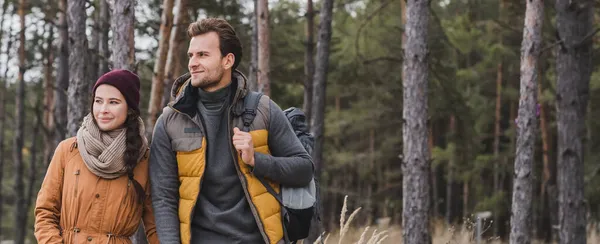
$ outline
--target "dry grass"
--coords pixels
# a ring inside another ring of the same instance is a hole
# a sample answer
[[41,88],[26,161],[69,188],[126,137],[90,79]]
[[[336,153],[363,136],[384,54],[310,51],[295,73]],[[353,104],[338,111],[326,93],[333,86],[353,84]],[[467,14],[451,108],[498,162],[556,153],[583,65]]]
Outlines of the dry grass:
[[[402,242],[402,231],[401,227],[396,225],[388,226],[371,226],[356,228],[350,226],[353,219],[361,208],[355,209],[346,221],[347,204],[346,203],[347,196],[346,195],[342,210],[339,229],[331,233],[325,233],[322,235],[323,239],[323,243],[328,244],[342,243],[363,244],[396,244]],[[475,244],[475,223],[469,219],[465,219],[463,225],[447,227],[443,221],[434,221],[433,225],[432,240],[432,244]],[[590,224],[588,230],[587,243],[600,243],[600,227],[596,224]],[[504,242],[496,238],[484,238],[481,243],[490,244],[503,244],[509,242]],[[485,222],[482,227],[484,233],[488,232],[491,226],[491,222]],[[542,244],[542,241],[534,240],[532,244]],[[315,244],[322,242],[318,238]]]

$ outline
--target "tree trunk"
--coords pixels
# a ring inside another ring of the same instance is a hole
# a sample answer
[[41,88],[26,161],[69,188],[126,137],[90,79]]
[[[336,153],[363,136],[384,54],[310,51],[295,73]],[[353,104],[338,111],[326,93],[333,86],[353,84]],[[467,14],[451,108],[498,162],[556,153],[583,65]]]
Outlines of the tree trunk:
[[87,89],[89,81],[86,71],[88,57],[87,48],[87,38],[85,32],[86,25],[85,24],[86,18],[85,5],[85,1],[68,1],[68,14],[69,38],[70,42],[69,65],[68,109],[68,137],[75,136],[83,118],[89,110],[89,93]]
[[269,17],[268,0],[258,0],[258,7],[257,11],[258,17],[258,46],[259,50],[258,57],[258,77],[259,91],[268,96],[270,96],[270,79],[269,81],[270,69],[269,63],[270,57],[270,51],[269,42],[270,38],[269,21]]
[[[3,193],[3,184],[2,186],[4,172],[5,172],[4,168],[5,150],[4,146],[5,134],[5,106],[7,98],[6,94],[7,74],[9,68],[10,67],[6,66],[0,84],[0,223],[3,223],[4,207],[3,200],[4,202]],[[8,57],[12,47],[13,39],[11,38],[12,28],[12,21],[10,21],[8,25],[9,26],[8,35],[8,40],[7,47],[5,52]],[[4,1],[3,6],[2,14],[0,24],[0,26],[4,26],[5,15],[8,7],[8,1]],[[0,240],[2,240],[2,229],[0,226]],[[0,36],[2,36],[3,30],[4,29],[0,28]],[[0,44],[3,39],[0,37]]]
[[135,0],[115,0],[112,10],[111,26],[113,35],[112,50],[112,57],[113,67],[116,69],[124,69],[132,71],[135,71],[135,66],[134,33],[135,15],[134,17],[135,9]]
[[311,132],[315,137],[315,148],[313,152],[313,161],[315,165],[315,171],[318,176],[321,171],[322,167],[322,156],[324,133],[325,103],[327,77],[329,60],[330,42],[332,33],[332,29],[331,25],[332,17],[333,0],[324,0],[320,15],[321,21],[319,28],[319,34],[317,50],[317,60],[314,81],[315,87],[313,101],[314,106],[313,115],[313,119],[311,127]]
[[[501,161],[500,156],[500,144],[501,130],[500,123],[501,119],[502,91],[502,81],[503,77],[502,68],[503,66],[501,61],[497,66],[496,93],[495,120],[494,127],[494,143],[493,154],[494,158],[493,173],[493,183],[494,191],[490,194],[498,193],[502,191],[500,181],[500,165]],[[495,208],[493,211],[493,219],[494,223],[500,223],[498,217],[498,213],[500,210],[495,204]],[[499,224],[493,224],[493,232],[496,237],[498,234]]]
[[177,0],[175,5],[177,10],[176,12],[174,24],[171,33],[169,43],[169,49],[166,63],[165,72],[166,76],[164,80],[165,92],[163,92],[162,108],[170,101],[171,91],[171,87],[175,78],[182,74],[180,64],[178,54],[179,56],[180,45],[183,45],[187,36],[186,31],[188,23],[190,19],[187,9],[188,1],[186,0]]
[[[312,119],[310,129],[315,138],[315,145],[313,153],[313,160],[315,167],[315,179],[321,179],[321,171],[323,167],[322,156],[323,152],[324,134],[325,102],[327,78],[329,60],[330,46],[330,42],[332,34],[333,0],[323,0],[320,14],[319,37],[318,35],[316,69],[314,75],[314,94],[312,102],[313,106],[312,115]],[[312,235],[308,239],[312,244],[316,239],[316,235],[321,233],[321,226],[319,226],[317,232],[311,232]],[[317,203],[322,206],[320,194],[317,194]],[[259,78],[261,74],[261,69],[259,66]],[[260,62],[260,53],[259,60]]]
[[[41,118],[41,111],[37,110],[36,113],[36,118],[33,123],[32,128],[31,140],[30,155],[29,176],[28,187],[25,204],[26,217],[27,216],[32,203],[35,199],[36,195],[35,189],[37,188],[36,184],[37,176],[37,172],[39,167],[37,161],[38,163],[37,153],[38,151],[37,140],[40,128],[42,124],[40,120]],[[24,222],[24,226],[28,226],[27,221],[30,217],[27,217]],[[41,103],[38,101],[37,108],[41,107]],[[31,228],[26,228],[27,231]]]
[[[365,226],[370,226],[373,222],[373,217],[375,214],[373,205],[373,182],[370,180],[363,180],[366,189],[365,196],[366,203],[365,209],[366,215],[367,220],[366,221]],[[375,129],[370,129],[369,134],[369,164],[367,165],[367,169],[368,175],[371,175],[376,164],[376,159],[375,155],[376,151],[375,144],[376,140],[375,139]]]
[[586,244],[586,210],[584,196],[584,158],[585,122],[589,92],[589,87],[591,72],[591,65],[592,39],[586,38],[592,30],[593,10],[593,0],[575,2],[564,0],[557,0],[555,8],[557,12],[557,36],[563,42],[558,46],[556,63],[557,73],[556,100],[557,104],[558,148],[558,157],[559,219],[560,232],[559,239],[561,244]]
[[97,76],[99,77],[108,72],[109,70],[109,58],[110,54],[109,45],[109,38],[108,34],[110,29],[110,11],[109,6],[107,0],[99,0],[99,19],[100,29],[98,30],[99,34],[98,54],[99,58],[99,63],[98,72]]
[[92,24],[91,39],[90,39],[88,52],[89,56],[89,65],[87,65],[88,72],[87,75],[90,82],[87,82],[89,91],[92,88],[98,78],[98,69],[100,60],[99,59],[99,54],[98,49],[99,51],[100,32],[99,31],[101,27],[100,20],[101,22],[100,13],[100,8],[95,8],[90,19],[92,20]]
[[15,243],[19,244],[23,244],[25,239],[25,224],[27,217],[27,211],[25,207],[25,196],[23,179],[24,169],[22,154],[24,139],[23,140],[24,133],[25,107],[24,109],[25,95],[25,84],[24,75],[26,70],[25,35],[26,28],[25,19],[25,12],[28,6],[27,5],[26,0],[19,0],[19,5],[18,14],[20,18],[19,51],[19,67],[18,80],[15,105],[15,132],[13,152],[14,152],[14,196],[16,200],[15,203],[15,223],[14,227],[15,239]]
[[63,140],[64,140],[67,133],[67,116],[66,116],[68,109],[67,103],[68,99],[67,92],[69,85],[69,38],[67,16],[67,0],[59,0],[59,12],[58,27],[59,33],[59,44],[58,67],[57,72],[56,87],[54,91],[54,109],[53,111],[55,124],[54,141],[54,145],[58,145]]
[[304,71],[305,75],[304,84],[304,92],[303,109],[306,115],[307,115],[306,120],[310,126],[312,110],[313,85],[314,65],[314,17],[313,4],[312,0],[307,0],[307,11],[305,15],[307,19],[306,30],[306,43],[305,62]]
[[[249,89],[252,91],[258,91],[258,76],[257,78],[258,72],[258,17],[257,19],[258,13],[258,0],[253,0],[254,8],[254,13],[251,18],[252,23],[251,24],[252,31],[251,36],[251,57],[249,69],[249,75],[248,79],[249,83]],[[305,114],[307,117],[310,115],[305,112]]]
[[[53,74],[54,68],[53,69],[54,61],[54,49],[53,44],[54,26],[49,25],[49,33],[45,50],[44,77],[44,107],[43,124],[45,128],[44,139],[44,153],[43,160],[44,168],[48,165],[52,157],[52,155],[56,146],[54,143],[54,135],[55,131],[54,126],[54,118],[53,114],[54,108],[54,78]],[[54,16],[53,12],[48,16]]]
[[531,244],[532,214],[533,184],[533,169],[536,137],[537,125],[537,89],[538,61],[541,48],[542,36],[542,30],[544,7],[542,0],[527,1],[521,51],[521,62],[520,97],[517,124],[517,146],[514,170],[511,222],[510,244]]
[[[541,185],[540,200],[541,209],[540,210],[540,218],[539,222],[540,224],[538,229],[539,233],[538,237],[548,243],[552,241],[552,232],[553,234],[552,225],[556,225],[556,213],[558,212],[556,208],[551,208],[551,206],[557,206],[556,198],[550,198],[553,194],[549,193],[556,190],[555,164],[550,161],[549,151],[551,146],[550,140],[550,136],[548,132],[548,123],[546,118],[547,110],[546,104],[540,101],[540,127],[542,140],[543,170],[543,177]],[[538,100],[542,96],[543,73],[542,69],[540,64],[538,79],[539,79],[538,86]],[[539,60],[544,60],[541,56]]]
[[469,192],[470,194],[469,187],[469,180],[467,180],[465,179],[463,183],[463,214],[463,218],[468,218],[469,216]]
[[[453,191],[454,173],[456,150],[450,152],[452,156],[451,157],[448,163],[447,177],[446,192],[446,222],[449,227],[452,223],[453,213],[452,209]],[[455,140],[456,136],[456,120],[454,115],[451,115],[449,124],[450,135],[448,143],[449,144],[451,143],[456,146],[457,144]]]
[[402,167],[403,175],[403,243],[420,244],[431,244],[431,237],[429,231],[430,226],[428,212],[431,204],[429,172],[430,164],[427,138],[428,90],[428,73],[427,56],[428,22],[429,14],[428,1],[418,0],[408,0],[406,12],[407,16],[406,32],[406,42],[404,46],[404,54],[402,78],[403,82],[403,149]]
[[147,131],[148,138],[151,138],[152,132],[157,119],[162,107],[161,108],[164,89],[165,68],[169,47],[169,41],[170,39],[173,20],[173,10],[174,0],[164,0],[161,24],[160,29],[159,46],[157,52],[157,61],[155,62],[149,106],[148,110],[149,114],[147,121]]
[[[432,195],[431,202],[431,206],[432,214],[433,218],[438,218],[439,216],[439,210],[438,206],[439,196],[439,191],[437,183],[437,179],[436,175],[438,170],[437,167],[432,166],[431,169],[430,174]],[[432,158],[432,150],[434,146],[433,127],[433,123],[429,122],[427,134],[428,140],[428,158]]]

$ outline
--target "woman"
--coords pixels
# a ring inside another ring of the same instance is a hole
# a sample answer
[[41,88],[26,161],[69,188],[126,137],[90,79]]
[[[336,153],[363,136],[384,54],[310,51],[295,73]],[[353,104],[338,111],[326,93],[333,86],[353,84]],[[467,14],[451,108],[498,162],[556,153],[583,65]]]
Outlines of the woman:
[[131,243],[130,238],[137,230],[142,219],[149,243],[158,243],[151,203],[148,170],[148,146],[144,135],[145,129],[139,112],[140,84],[139,78],[134,73],[124,70],[114,70],[101,76],[93,87],[91,113],[84,118],[76,137],[66,139],[59,144],[52,159],[37,198],[35,210],[35,235],[38,243]]

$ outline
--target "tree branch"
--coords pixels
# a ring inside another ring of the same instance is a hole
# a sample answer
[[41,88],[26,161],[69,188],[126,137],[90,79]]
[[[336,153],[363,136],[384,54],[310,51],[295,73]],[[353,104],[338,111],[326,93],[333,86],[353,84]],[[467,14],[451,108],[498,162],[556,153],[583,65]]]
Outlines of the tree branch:
[[574,48],[578,48],[582,46],[585,42],[591,38],[600,31],[600,27],[597,27],[595,30],[589,33],[579,42],[575,45],[574,44]]
[[[585,36],[578,42],[574,45],[573,44],[572,48],[578,48],[582,46],[583,44],[594,36],[599,32],[600,32],[600,27],[597,27],[597,28],[589,33]],[[564,45],[564,43],[563,41],[557,33],[557,38],[558,40],[546,47],[541,50],[541,53],[558,45]]]

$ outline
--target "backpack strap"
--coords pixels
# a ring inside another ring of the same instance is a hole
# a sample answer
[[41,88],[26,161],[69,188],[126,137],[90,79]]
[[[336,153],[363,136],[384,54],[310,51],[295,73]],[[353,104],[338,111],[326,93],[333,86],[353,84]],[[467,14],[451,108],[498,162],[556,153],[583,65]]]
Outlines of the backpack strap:
[[241,129],[245,132],[249,132],[250,128],[249,128],[257,114],[259,102],[263,94],[261,93],[251,91],[245,96],[244,101],[244,109],[241,114],[243,125],[243,129]]
[[[263,94],[257,92],[249,91],[244,100],[244,106],[243,110],[241,114],[243,125],[243,132],[249,132],[251,128],[249,128],[257,114],[258,106],[261,98]],[[281,207],[280,212],[281,210],[282,220],[287,221],[289,217],[282,200],[281,194],[276,193],[272,186],[266,182],[264,178],[255,176],[262,184],[266,189],[279,203]],[[282,223],[283,230],[285,243],[290,243],[285,224]]]

